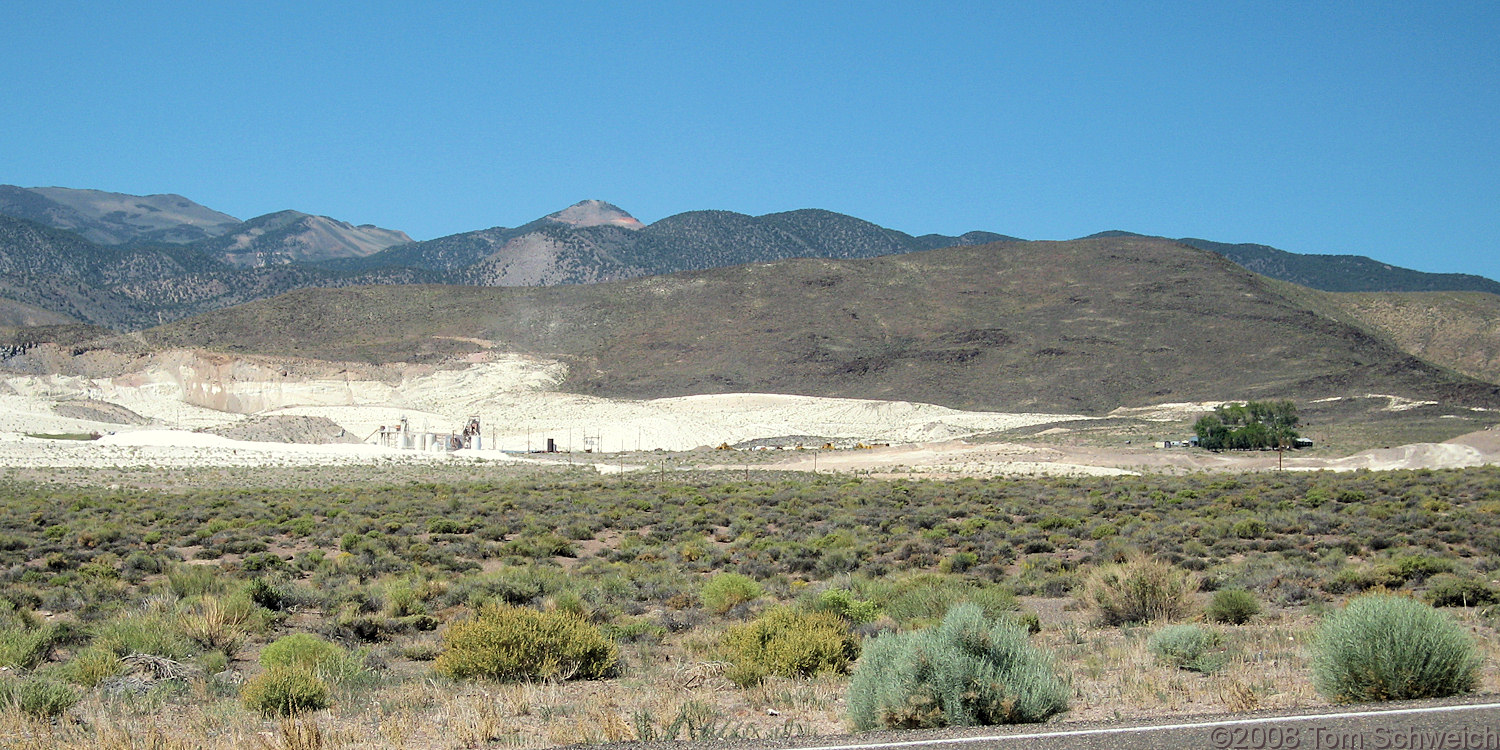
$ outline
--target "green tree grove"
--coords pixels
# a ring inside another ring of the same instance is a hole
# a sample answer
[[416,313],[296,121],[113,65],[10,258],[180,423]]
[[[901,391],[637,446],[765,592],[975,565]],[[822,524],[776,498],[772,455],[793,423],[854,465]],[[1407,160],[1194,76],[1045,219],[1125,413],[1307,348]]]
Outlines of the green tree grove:
[[1289,399],[1284,401],[1235,403],[1216,407],[1214,413],[1202,417],[1194,424],[1200,447],[1212,450],[1238,449],[1245,450],[1292,447],[1298,435],[1296,429],[1299,419],[1295,405]]

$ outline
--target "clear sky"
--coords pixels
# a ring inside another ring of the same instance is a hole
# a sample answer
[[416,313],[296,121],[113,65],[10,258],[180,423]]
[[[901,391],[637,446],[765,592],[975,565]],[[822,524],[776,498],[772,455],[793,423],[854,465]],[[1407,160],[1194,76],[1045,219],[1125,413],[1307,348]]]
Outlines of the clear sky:
[[844,212],[914,234],[984,229],[1033,239],[1070,238],[1108,229],[1274,245],[1292,251],[1357,253],[1424,270],[1470,272],[1500,278],[1500,135],[1500,2],[1360,2],[584,3],[562,2],[48,2],[8,2],[0,61],[0,183],[93,188],[132,193],[174,192],[242,218],[289,208],[402,230],[421,239],[498,225],[515,226],[585,198],[608,199],[648,222],[681,211],[712,208],[759,213],[814,207]]

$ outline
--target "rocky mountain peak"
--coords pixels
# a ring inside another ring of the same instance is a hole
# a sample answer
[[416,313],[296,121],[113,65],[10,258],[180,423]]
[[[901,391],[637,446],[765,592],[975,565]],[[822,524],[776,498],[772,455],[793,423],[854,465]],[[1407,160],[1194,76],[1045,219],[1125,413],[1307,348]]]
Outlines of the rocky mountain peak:
[[552,221],[578,227],[609,225],[630,229],[640,229],[645,226],[638,220],[622,209],[607,202],[599,200],[584,200],[562,210],[549,215],[545,218]]

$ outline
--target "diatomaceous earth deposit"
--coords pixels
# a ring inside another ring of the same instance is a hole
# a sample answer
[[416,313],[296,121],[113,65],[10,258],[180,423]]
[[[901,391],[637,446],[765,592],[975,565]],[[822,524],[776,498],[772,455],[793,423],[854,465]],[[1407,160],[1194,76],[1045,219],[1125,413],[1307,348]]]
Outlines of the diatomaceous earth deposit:
[[[1439,442],[1387,446],[1350,455],[1305,457],[1150,450],[1143,446],[1090,446],[1086,441],[1056,440],[1101,420],[1076,414],[965,411],[921,403],[763,393],[710,394],[643,400],[610,399],[561,391],[567,368],[560,362],[523,354],[489,352],[441,365],[367,365],[225,355],[178,350],[132,359],[103,354],[53,358],[14,363],[0,382],[0,460],[14,468],[136,466],[298,466],[482,461],[595,464],[602,472],[651,468],[649,453],[735,448],[732,453],[702,453],[696,465],[723,468],[739,466],[748,450],[764,468],[914,476],[1069,475],[1135,474],[1145,471],[1455,468],[1488,464],[1500,459],[1500,436],[1489,430]],[[1110,417],[1149,425],[1173,423],[1212,408],[1211,402],[1117,409]],[[479,434],[461,440],[462,427],[477,418]]]

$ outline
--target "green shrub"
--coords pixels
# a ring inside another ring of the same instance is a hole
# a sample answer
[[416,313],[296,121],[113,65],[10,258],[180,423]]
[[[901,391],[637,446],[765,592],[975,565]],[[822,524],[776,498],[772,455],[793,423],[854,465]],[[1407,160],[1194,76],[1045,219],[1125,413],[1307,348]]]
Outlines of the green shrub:
[[104,647],[94,645],[80,651],[64,666],[63,673],[69,681],[85,687],[93,687],[104,680],[121,674],[124,668],[119,656]]
[[16,626],[10,627],[0,627],[0,667],[7,667],[11,669],[30,670],[35,668],[47,659],[57,641],[57,629],[51,626],[42,625],[35,627]]
[[274,612],[286,609],[292,604],[291,598],[282,587],[262,577],[257,577],[252,579],[245,589],[247,595],[251,602],[261,607]]
[[459,521],[448,518],[433,518],[428,521],[427,532],[434,534],[466,534],[472,532],[476,525],[473,521]]
[[1449,574],[1439,574],[1428,581],[1427,599],[1432,605],[1440,607],[1460,607],[1483,606],[1500,602],[1500,596],[1495,589],[1482,580],[1468,579]]
[[1369,594],[1353,600],[1345,608],[1326,617],[1316,631],[1313,646],[1313,685],[1324,697],[1336,702],[1361,702],[1445,697],[1471,691],[1478,683],[1481,659],[1473,642],[1460,625],[1446,615],[1416,600],[1388,594]]
[[1107,523],[1102,523],[1093,527],[1090,531],[1090,537],[1094,540],[1101,540],[1120,535],[1119,528],[1113,524]]
[[247,680],[241,690],[241,699],[247,707],[266,716],[282,716],[327,708],[330,700],[330,690],[328,684],[311,670],[304,667],[276,665]]
[[463,577],[449,586],[443,600],[447,605],[466,604],[478,608],[489,602],[494,602],[515,605],[525,605],[537,602],[546,596],[565,589],[569,583],[567,575],[559,569],[529,566],[506,566],[490,573]]
[[119,617],[96,626],[92,646],[109,650],[119,658],[135,653],[164,657],[180,661],[186,659],[198,649],[179,631],[175,623],[163,615],[153,614],[132,614]]
[[962,551],[954,553],[942,561],[939,566],[940,572],[949,573],[965,573],[977,565],[979,561],[977,553],[966,551]]
[[1215,651],[1223,645],[1223,636],[1218,631],[1191,624],[1187,625],[1168,625],[1152,635],[1147,644],[1148,648],[1163,662],[1175,667],[1207,674],[1217,671],[1224,666],[1226,660],[1223,653]]
[[1029,610],[1025,610],[1008,616],[1017,624],[1025,628],[1029,634],[1036,634],[1040,632],[1042,628],[1040,617],[1036,612]]
[[880,608],[872,601],[856,599],[851,592],[841,589],[826,589],[818,594],[808,605],[808,609],[815,612],[826,612],[836,615],[853,624],[864,624],[872,621],[880,614]]
[[1246,518],[1237,522],[1231,527],[1230,532],[1236,537],[1243,539],[1254,539],[1263,536],[1266,531],[1266,524],[1259,519],[1253,518]]
[[24,679],[6,678],[0,679],[0,705],[10,705],[29,715],[44,718],[56,718],[75,705],[80,699],[79,694],[71,687],[44,677],[30,677]]
[[342,647],[311,634],[297,633],[278,639],[262,650],[259,659],[261,665],[269,669],[278,666],[305,668],[328,680],[341,681],[361,671],[359,660]]
[[787,677],[807,677],[822,673],[845,673],[859,655],[859,643],[849,630],[849,623],[836,614],[825,612],[807,612],[781,607],[766,612],[752,622],[730,628],[723,637],[722,648],[731,666],[726,676],[742,687],[758,684],[768,675]]
[[1094,571],[1085,584],[1085,596],[1102,624],[1109,625],[1179,619],[1187,615],[1192,607],[1192,595],[1198,588],[1198,582],[1192,574],[1161,561],[1148,558],[1137,558],[1126,562],[1105,566]]
[[714,576],[704,583],[700,595],[704,607],[715,614],[723,614],[737,605],[754,601],[763,595],[763,590],[757,582],[746,576],[734,573],[721,573]]
[[228,669],[229,665],[229,660],[222,652],[214,651],[202,653],[197,660],[197,664],[202,671],[207,675],[216,675]]
[[384,613],[391,617],[403,617],[426,614],[427,610],[425,604],[422,600],[417,589],[407,580],[399,580],[388,583],[385,587],[385,602]]
[[660,643],[667,633],[667,629],[644,618],[630,618],[626,617],[617,622],[603,624],[600,629],[612,640],[618,643]]
[[1346,565],[1337,570],[1331,579],[1325,581],[1322,586],[1327,592],[1339,594],[1363,592],[1372,588],[1390,588],[1402,586],[1402,580],[1389,574],[1395,571],[1378,571],[1374,568]]
[[223,593],[227,588],[227,581],[221,578],[217,565],[208,564],[198,565],[179,564],[171,567],[167,572],[168,585],[172,592],[183,598]]
[[618,648],[594,626],[564,612],[545,612],[504,605],[488,605],[472,619],[454,624],[443,634],[444,650],[434,662],[434,671],[452,678],[485,678],[501,680],[568,679],[599,679],[612,673],[618,661]]
[[1261,606],[1252,593],[1243,589],[1222,589],[1215,593],[1205,611],[1207,618],[1213,622],[1232,624],[1244,624],[1260,613]]
[[960,578],[928,573],[923,573],[872,586],[871,599],[881,605],[881,609],[898,623],[928,623],[937,621],[958,604],[968,602],[980,606],[986,616],[993,618],[1016,610],[1019,606],[1014,594],[997,586],[985,586]]
[[1067,709],[1068,687],[1055,675],[1049,655],[1030,644],[1024,627],[1012,622],[989,620],[977,605],[963,603],[949,612],[938,627],[903,633],[886,633],[869,642],[854,672],[847,696],[851,719],[857,730],[1040,722]]
[[1405,582],[1420,583],[1431,577],[1441,573],[1452,572],[1454,565],[1451,560],[1425,555],[1413,555],[1397,555],[1385,566],[1394,571],[1394,576]]

